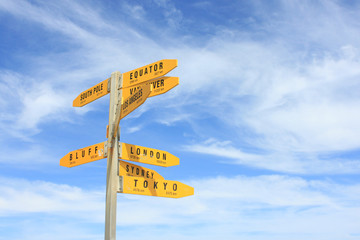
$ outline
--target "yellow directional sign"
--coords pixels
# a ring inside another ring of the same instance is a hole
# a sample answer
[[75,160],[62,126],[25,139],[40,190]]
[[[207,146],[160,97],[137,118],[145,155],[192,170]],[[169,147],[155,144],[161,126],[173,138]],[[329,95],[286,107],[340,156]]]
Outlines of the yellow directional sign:
[[147,179],[139,177],[134,177],[122,176],[122,188],[120,188],[120,192],[124,193],[142,195],[162,197],[175,198],[179,198],[194,195],[194,188],[182,183],[177,181],[165,180],[151,179]]
[[123,161],[120,160],[119,163],[119,175],[122,176],[141,177],[145,178],[146,179],[160,179],[158,180],[164,179],[160,174],[153,170],[143,167],[130,163]]
[[136,85],[128,88],[124,88],[122,93],[124,98],[126,98],[136,92],[140,87],[140,86],[149,84],[152,86],[152,90],[149,96],[150,97],[156,96],[167,92],[178,85],[179,83],[179,78],[177,77],[163,77],[152,80],[151,80],[147,82],[140,85]]
[[164,59],[142,67],[136,69],[125,73],[123,75],[123,83],[122,87],[124,88],[132,86],[136,84],[139,84],[146,81],[163,76],[175,68],[178,64],[176,59]]
[[135,145],[124,143],[119,143],[121,149],[119,158],[126,160],[137,162],[166,167],[172,166],[179,165],[179,158],[165,151]]
[[105,146],[105,142],[103,142],[84,148],[80,149],[70,152],[60,159],[60,166],[68,167],[72,167],[87,163],[105,158],[106,158],[105,149],[104,144]]
[[121,106],[120,119],[122,119],[138,107],[145,102],[145,101],[148,97],[151,91],[150,88],[152,87],[149,85],[146,85],[139,87],[139,89],[131,95],[123,100]]
[[109,79],[107,79],[94,86],[81,93],[74,99],[73,103],[73,107],[81,107],[105,95],[109,93],[108,88],[108,83]]

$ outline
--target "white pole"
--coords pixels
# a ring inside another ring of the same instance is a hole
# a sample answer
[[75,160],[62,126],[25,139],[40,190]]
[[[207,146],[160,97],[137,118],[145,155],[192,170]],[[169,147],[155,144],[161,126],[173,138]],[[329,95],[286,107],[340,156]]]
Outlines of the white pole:
[[117,114],[116,109],[120,109],[119,104],[121,104],[122,90],[118,90],[122,80],[121,77],[122,77],[121,73],[117,71],[111,74],[110,85],[110,95],[109,118],[109,126],[108,145],[107,171],[106,194],[106,200],[105,223],[105,240],[116,240],[116,219],[117,197],[117,192],[119,188],[118,165],[119,140],[120,136],[120,129],[118,126],[114,126],[118,124],[115,119]]

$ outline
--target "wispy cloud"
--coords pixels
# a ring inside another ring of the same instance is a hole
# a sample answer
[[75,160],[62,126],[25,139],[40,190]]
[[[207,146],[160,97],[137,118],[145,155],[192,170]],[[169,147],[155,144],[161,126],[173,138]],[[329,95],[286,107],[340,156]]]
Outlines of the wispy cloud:
[[[101,209],[101,203],[103,200],[102,192],[98,191],[92,191],[90,192],[84,191],[79,188],[66,185],[56,184],[50,182],[36,181],[30,181],[23,179],[14,179],[2,178],[2,190],[0,210],[0,215],[4,217],[7,216],[14,216],[26,213],[39,213],[46,214],[65,215],[75,217],[79,217],[93,221],[101,217],[97,216],[97,212]],[[88,218],[81,214],[76,214],[75,212],[79,213],[83,212],[88,214]],[[86,212],[93,208],[93,213]]]
[[[358,204],[359,200],[360,186],[356,185],[344,185],[322,180],[307,180],[300,178],[275,175],[252,177],[239,176],[232,178],[221,177],[199,180],[194,180],[188,183],[196,188],[195,196],[177,200],[169,199],[118,194],[118,225],[122,235],[131,235],[137,232],[136,236],[140,238],[148,235],[152,239],[164,239],[173,234],[184,237],[184,229],[191,230],[193,238],[198,237],[205,232],[215,238],[227,232],[229,239],[237,239],[239,233],[260,232],[254,239],[263,239],[265,235],[269,239],[276,239],[280,235],[302,240],[304,233],[314,236],[322,237],[332,235],[344,237],[351,233],[359,233],[356,223],[360,209]],[[84,223],[103,225],[104,200],[102,191],[96,190],[85,190],[70,186],[44,182],[2,178],[1,183],[0,212],[3,217],[7,218],[11,216],[30,214],[36,218],[42,217],[61,216],[67,219],[65,223],[56,223],[61,228],[73,222],[82,227]],[[173,226],[169,229],[160,231],[145,226]],[[103,231],[103,227],[95,227],[99,231],[92,234],[99,234]],[[45,232],[42,230],[32,237],[25,239],[35,239],[37,235]],[[289,229],[287,223],[290,221],[296,223]],[[200,224],[200,232],[194,229]],[[149,230],[138,232],[138,228]],[[89,230],[85,230],[83,234],[90,234]],[[67,239],[74,239],[69,236],[63,235]],[[313,224],[317,225],[316,229],[312,228]],[[125,225],[127,230],[122,230]],[[29,229],[24,226],[23,230]]]
[[[150,2],[154,9],[130,1],[118,3],[115,8],[125,12],[121,16],[115,11],[110,14],[104,4],[72,1],[0,1],[0,14],[15,23],[31,25],[40,45],[51,40],[51,46],[45,49],[38,48],[12,55],[23,66],[10,69],[0,66],[0,138],[3,153],[15,152],[10,156],[2,157],[0,163],[44,162],[54,158],[44,148],[37,145],[34,135],[40,133],[46,124],[76,123],[78,118],[100,104],[106,110],[109,105],[101,100],[81,109],[72,109],[71,102],[80,92],[105,79],[115,70],[127,71],[160,59],[177,58],[180,66],[169,74],[180,77],[180,85],[169,94],[149,100],[130,118],[144,117],[144,121],[129,128],[128,133],[140,132],[150,124],[159,123],[172,127],[184,123],[194,130],[186,129],[185,140],[194,141],[198,144],[184,143],[186,150],[215,156],[223,163],[237,164],[274,171],[278,174],[359,174],[360,162],[357,156],[339,157],[343,153],[360,148],[358,138],[360,134],[359,89],[360,67],[359,4],[334,1],[271,1],[255,1],[251,3],[252,16],[241,25],[239,1],[221,8],[203,0],[200,5],[216,11],[211,18],[192,18],[174,2],[165,0]],[[195,179],[186,183],[195,187],[195,196],[177,200],[125,195],[119,195],[118,212],[118,229],[121,236],[134,239],[202,239],[238,239],[243,236],[248,239],[305,239],[310,237],[318,239],[349,239],[359,237],[359,185],[354,183],[345,184],[322,180],[276,175],[251,177],[245,176]],[[45,181],[33,181],[15,178],[0,178],[0,230],[5,229],[8,235],[0,239],[100,239],[103,235],[104,205],[104,189],[87,189]],[[19,139],[31,142],[19,150],[18,143],[8,146]],[[193,34],[194,23],[198,24],[197,32]],[[157,18],[152,17],[155,11]]]
[[[128,70],[162,58],[178,58],[181,70],[172,72],[180,77],[181,83],[166,99],[169,116],[154,116],[153,120],[168,125],[181,121],[189,122],[203,115],[213,117],[240,134],[243,128],[250,133],[240,139],[222,139],[236,144],[241,141],[278,156],[291,157],[293,151],[314,156],[331,151],[345,151],[359,148],[358,138],[360,134],[359,89],[360,66],[359,45],[354,39],[358,37],[356,17],[351,9],[331,1],[315,4],[308,2],[289,3],[279,2],[279,7],[276,11],[266,4],[257,3],[255,8],[261,18],[269,21],[261,27],[266,32],[272,32],[270,40],[249,36],[247,30],[226,28],[214,34],[201,47],[188,45],[180,38],[162,35],[162,42],[174,41],[175,47],[155,42],[143,32],[116,18],[114,23],[107,19],[101,8],[95,9],[89,5],[70,2],[62,3],[39,3],[3,1],[0,5],[2,11],[45,27],[46,31],[53,31],[64,35],[76,45],[81,42],[81,48],[73,47],[66,53],[41,52],[39,57],[30,56],[39,72],[25,75],[19,72],[2,71],[2,79],[16,79],[20,86],[15,86],[11,80],[2,81],[4,88],[16,91],[2,95],[0,102],[4,108],[15,108],[14,113],[3,112],[2,129],[10,123],[19,135],[24,135],[22,131],[26,129],[33,133],[39,130],[38,125],[51,120],[68,121],[76,111],[71,109],[71,100],[82,90],[108,77],[112,71],[120,69]],[[164,17],[175,20],[183,14],[170,1],[158,1],[156,5],[169,13]],[[148,10],[127,2],[124,6],[135,11],[138,20],[146,21]],[[137,117],[154,108],[159,108],[158,100],[154,99],[132,117]],[[333,25],[342,33],[341,38],[334,37]],[[173,31],[176,27],[168,25],[160,31]],[[320,9],[320,15],[313,12]],[[268,165],[260,162],[257,166]]]
[[323,159],[318,156],[318,154],[297,152],[279,151],[266,152],[259,153],[259,151],[252,152],[245,152],[239,148],[234,147],[232,143],[229,141],[222,142],[215,139],[210,139],[202,143],[184,146],[184,150],[192,152],[216,156],[219,158],[218,162],[228,164],[237,164],[251,167],[259,169],[265,169],[277,172],[300,174],[354,174],[360,172],[360,164],[358,159],[353,160],[349,159],[339,158]]

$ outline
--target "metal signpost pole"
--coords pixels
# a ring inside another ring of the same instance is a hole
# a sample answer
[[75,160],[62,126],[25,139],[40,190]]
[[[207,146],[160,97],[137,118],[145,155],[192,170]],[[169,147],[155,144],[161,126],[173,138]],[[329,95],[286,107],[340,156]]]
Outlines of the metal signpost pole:
[[109,128],[108,141],[107,145],[108,147],[107,170],[106,195],[105,227],[105,240],[116,240],[116,219],[117,197],[117,192],[119,188],[118,165],[119,143],[120,131],[118,131],[119,127],[114,125],[118,123],[116,123],[116,115],[121,114],[115,111],[121,103],[122,91],[118,89],[122,77],[121,73],[117,71],[111,74],[110,83],[110,95],[109,118]]

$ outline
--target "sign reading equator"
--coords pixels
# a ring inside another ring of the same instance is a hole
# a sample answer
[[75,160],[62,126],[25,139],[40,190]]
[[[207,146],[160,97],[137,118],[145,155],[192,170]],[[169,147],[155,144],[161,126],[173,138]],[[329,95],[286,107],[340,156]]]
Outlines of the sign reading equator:
[[147,179],[138,177],[119,176],[122,178],[122,188],[120,188],[119,192],[130,194],[144,195],[151,196],[163,197],[174,198],[179,198],[194,195],[194,188],[187,185],[183,183],[177,181],[157,179]]
[[73,107],[81,107],[109,93],[108,88],[108,83],[109,79],[107,79],[86,90],[81,93],[74,99],[73,103]]
[[178,64],[177,59],[164,59],[142,67],[136,69],[125,73],[123,73],[123,83],[122,88],[126,88],[152,79],[160,77],[166,74],[175,68]]
[[159,166],[166,167],[172,166],[179,165],[179,158],[175,156],[168,152],[151,148],[130,144],[124,143],[119,143],[121,150],[119,153],[119,158],[126,160],[142,163]]
[[72,151],[67,154],[62,158],[60,160],[60,166],[68,167],[72,167],[87,163],[105,158],[107,157],[105,151],[105,142],[95,144],[84,148]]

